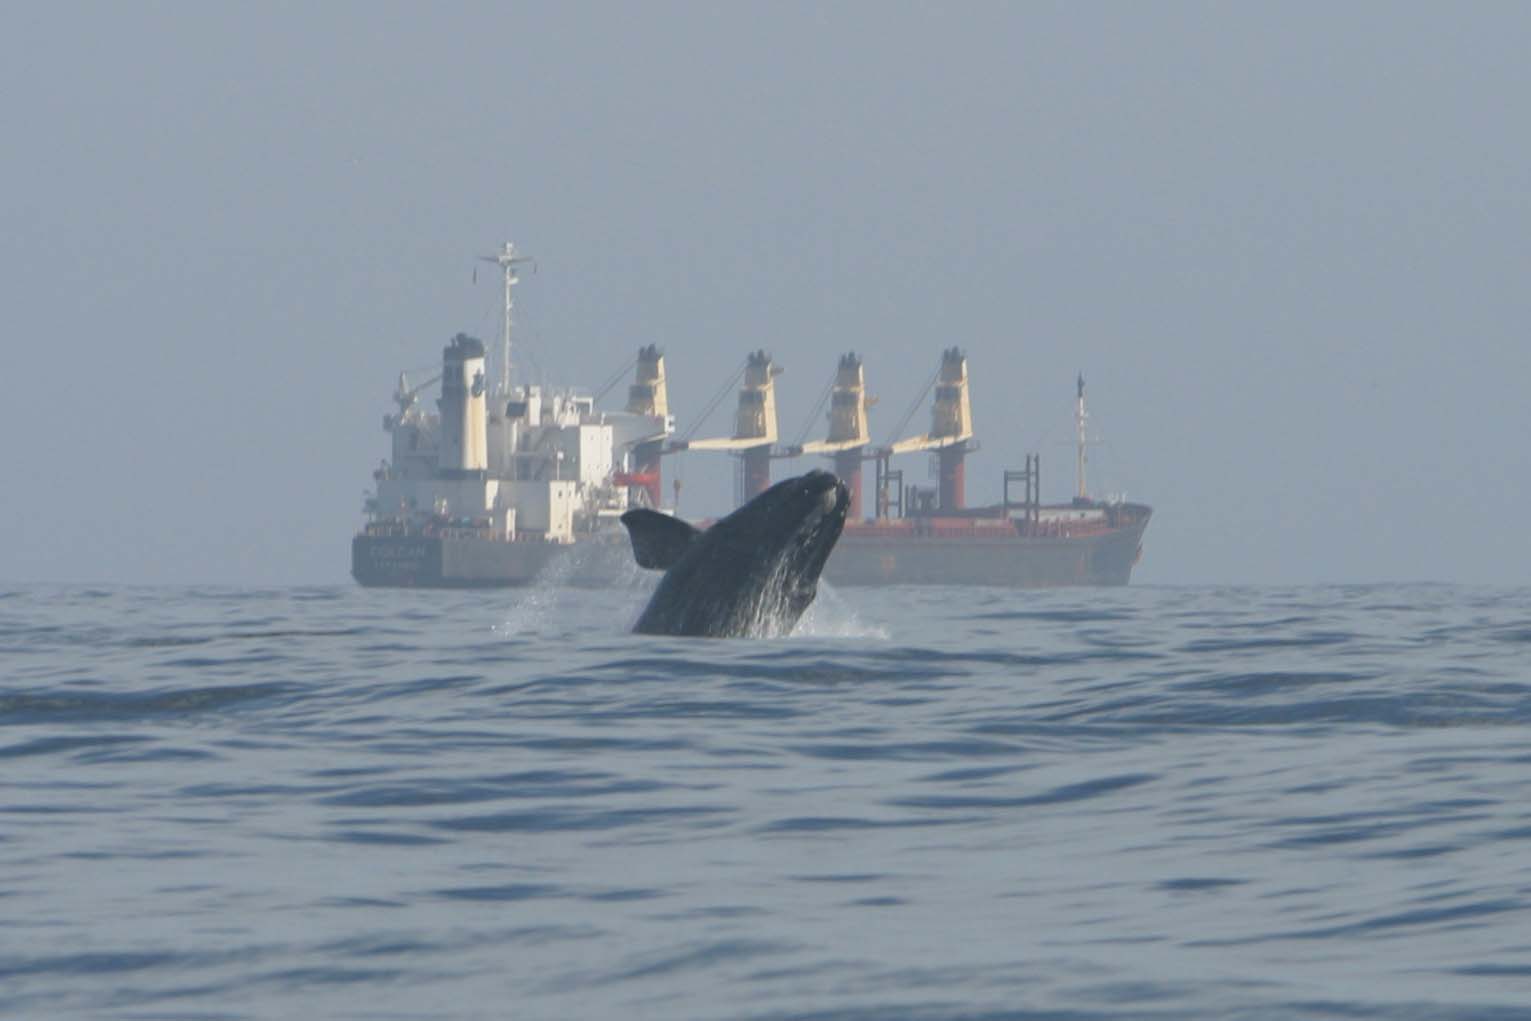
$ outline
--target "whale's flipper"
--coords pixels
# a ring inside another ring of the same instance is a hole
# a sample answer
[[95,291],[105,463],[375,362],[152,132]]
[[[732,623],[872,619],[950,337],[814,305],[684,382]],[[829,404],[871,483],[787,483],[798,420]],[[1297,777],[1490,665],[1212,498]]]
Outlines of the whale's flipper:
[[647,509],[634,509],[623,514],[620,519],[629,532],[636,561],[641,567],[666,571],[681,557],[700,533],[698,529],[674,516]]

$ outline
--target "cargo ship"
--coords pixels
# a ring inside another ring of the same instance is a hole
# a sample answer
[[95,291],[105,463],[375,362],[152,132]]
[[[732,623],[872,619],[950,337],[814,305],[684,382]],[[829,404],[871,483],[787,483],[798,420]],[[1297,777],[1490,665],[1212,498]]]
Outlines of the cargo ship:
[[[1030,587],[1128,584],[1152,509],[1120,498],[1097,500],[1086,495],[1086,410],[1083,377],[1077,381],[1077,492],[1067,504],[1042,504],[1039,455],[1027,455],[1022,469],[1004,471],[1002,502],[977,508],[965,505],[965,457],[975,446],[966,355],[949,348],[896,436],[932,390],[930,432],[878,446],[871,443],[863,363],[855,353],[843,355],[812,419],[828,404],[828,435],[823,441],[780,444],[774,385],[781,370],[764,350],[746,356],[732,435],[708,439],[677,438],[668,400],[664,355],[655,345],[639,349],[623,410],[599,410],[599,395],[511,381],[512,291],[527,260],[509,243],[488,259],[502,269],[505,304],[497,380],[488,379],[488,348],[478,339],[459,333],[443,348],[440,374],[415,385],[402,373],[383,427],[391,439],[391,457],[380,464],[364,503],[365,523],[352,542],[352,574],[361,585],[399,587],[602,586],[639,577],[619,516],[631,507],[661,507],[663,458],[688,452],[723,452],[737,457],[735,496],[741,504],[770,485],[772,461],[824,455],[851,490],[850,520],[823,575],[833,585],[955,584]],[[894,458],[927,455],[935,462],[937,486],[906,485]],[[874,464],[874,503],[869,514],[863,504],[863,465]],[[420,394],[439,382],[435,413],[420,407]]]

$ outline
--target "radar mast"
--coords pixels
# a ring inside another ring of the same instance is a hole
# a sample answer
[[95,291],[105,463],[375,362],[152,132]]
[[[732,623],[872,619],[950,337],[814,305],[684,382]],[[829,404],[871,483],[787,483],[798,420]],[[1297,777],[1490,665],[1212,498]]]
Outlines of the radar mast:
[[503,327],[499,387],[501,395],[509,393],[511,368],[511,343],[513,300],[513,287],[519,281],[519,268],[529,263],[535,272],[535,262],[532,258],[517,254],[513,242],[506,241],[501,252],[494,256],[479,256],[480,260],[500,265],[504,281]]

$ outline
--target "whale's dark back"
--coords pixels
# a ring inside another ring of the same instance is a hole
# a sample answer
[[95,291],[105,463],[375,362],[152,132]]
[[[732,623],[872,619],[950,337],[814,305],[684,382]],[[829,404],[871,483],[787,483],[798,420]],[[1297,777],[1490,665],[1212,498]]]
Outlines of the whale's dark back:
[[820,573],[842,531],[849,502],[847,487],[828,472],[816,471],[778,483],[704,532],[654,511],[631,511],[624,515],[639,565],[667,570],[634,629],[641,633],[701,636],[768,636],[790,632],[815,596]]

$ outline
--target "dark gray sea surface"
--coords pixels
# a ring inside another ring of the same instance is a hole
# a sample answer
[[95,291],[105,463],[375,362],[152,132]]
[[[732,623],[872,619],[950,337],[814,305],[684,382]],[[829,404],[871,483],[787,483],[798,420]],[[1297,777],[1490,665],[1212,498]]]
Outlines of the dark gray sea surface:
[[0,1018],[829,1018],[878,1019],[1309,1018],[1531,1018],[1531,591],[1440,586],[1002,591],[954,588],[825,591],[796,636],[768,641],[655,639],[626,633],[647,595],[639,582],[603,591],[479,592],[0,586]]

